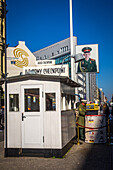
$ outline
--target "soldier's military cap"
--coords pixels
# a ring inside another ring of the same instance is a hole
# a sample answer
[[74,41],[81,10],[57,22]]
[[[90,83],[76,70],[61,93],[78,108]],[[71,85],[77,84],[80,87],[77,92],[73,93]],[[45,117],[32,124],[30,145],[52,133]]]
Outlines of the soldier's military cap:
[[84,47],[82,50],[82,52],[86,53],[90,53],[91,50],[92,52],[92,48],[88,47]]

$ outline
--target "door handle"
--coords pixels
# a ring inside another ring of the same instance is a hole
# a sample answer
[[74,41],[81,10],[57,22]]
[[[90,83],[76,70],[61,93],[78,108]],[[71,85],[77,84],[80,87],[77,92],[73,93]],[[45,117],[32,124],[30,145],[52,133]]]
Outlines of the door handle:
[[27,117],[23,115],[25,113],[22,113],[22,121],[24,121],[24,117],[25,118]]

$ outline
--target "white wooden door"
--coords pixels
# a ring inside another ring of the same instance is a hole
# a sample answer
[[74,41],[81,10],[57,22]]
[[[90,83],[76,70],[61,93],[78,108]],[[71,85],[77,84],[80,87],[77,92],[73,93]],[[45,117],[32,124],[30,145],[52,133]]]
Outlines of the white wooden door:
[[43,101],[42,90],[42,86],[40,85],[24,85],[26,86],[21,86],[21,97],[22,95],[21,101],[22,119],[22,148],[42,148],[43,146]]

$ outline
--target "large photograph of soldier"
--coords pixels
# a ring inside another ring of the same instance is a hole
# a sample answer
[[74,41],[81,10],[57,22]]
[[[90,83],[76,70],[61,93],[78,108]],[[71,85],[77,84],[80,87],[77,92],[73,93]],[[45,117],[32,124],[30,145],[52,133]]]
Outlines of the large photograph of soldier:
[[84,58],[83,60],[77,63],[77,73],[81,73],[94,72],[99,72],[99,68],[98,55],[98,44],[94,45],[82,45],[76,46],[76,54],[81,53],[82,53],[82,54]]

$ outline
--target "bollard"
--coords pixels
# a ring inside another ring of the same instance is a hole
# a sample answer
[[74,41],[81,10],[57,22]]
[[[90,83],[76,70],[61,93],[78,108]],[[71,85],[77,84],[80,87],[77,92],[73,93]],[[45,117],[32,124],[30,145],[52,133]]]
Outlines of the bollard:
[[109,146],[110,144],[110,119],[108,117],[108,130],[109,142]]
[[78,138],[77,145],[80,145],[79,138],[79,124],[77,127],[77,132]]

